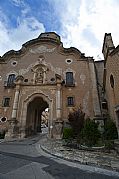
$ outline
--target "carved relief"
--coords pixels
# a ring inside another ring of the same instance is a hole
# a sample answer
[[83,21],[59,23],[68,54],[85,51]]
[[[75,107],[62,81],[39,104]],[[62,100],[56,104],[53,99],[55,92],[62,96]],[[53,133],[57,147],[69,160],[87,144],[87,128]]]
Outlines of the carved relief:
[[44,60],[44,57],[43,56],[39,56],[37,63],[36,63],[32,69],[33,74],[34,72],[33,83],[42,84],[43,82],[43,84],[47,81],[46,78],[46,74],[48,70],[48,68]]
[[56,91],[55,89],[51,89],[50,92],[51,90],[51,94],[55,95]]
[[30,52],[35,54],[38,53],[43,53],[48,52],[49,53],[53,52],[56,48],[56,47],[49,49],[51,48],[48,49],[45,45],[44,47],[43,45],[35,49],[31,49],[29,50]]
[[19,71],[19,75],[23,75],[27,73],[32,69],[32,72],[34,67],[40,65],[38,64],[42,64],[42,66],[46,66],[47,68],[48,69],[49,69],[56,74],[62,75],[62,69],[58,67],[56,67],[56,68],[51,65],[50,63],[46,63],[46,62],[43,56],[39,56],[38,60],[34,63],[30,64],[26,69],[20,69]]

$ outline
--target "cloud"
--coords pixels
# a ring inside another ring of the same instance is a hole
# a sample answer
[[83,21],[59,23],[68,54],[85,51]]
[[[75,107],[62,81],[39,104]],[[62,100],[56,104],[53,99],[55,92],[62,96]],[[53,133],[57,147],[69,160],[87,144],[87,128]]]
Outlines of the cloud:
[[[28,7],[29,6],[24,6],[21,11],[21,16],[17,17],[17,23],[16,27],[9,26],[9,20],[7,16],[1,11],[0,12],[0,47],[0,55],[2,55],[9,50],[13,49],[15,50],[19,50],[21,47],[23,43],[27,42],[27,41],[38,37],[40,33],[45,32],[45,30],[44,25],[35,18],[36,17],[31,16],[27,17]],[[16,2],[21,2],[17,0],[15,0],[13,1]]]
[[[117,45],[119,37],[118,28],[119,30],[119,24],[117,23],[117,19],[119,19],[119,15],[118,11],[119,7],[119,2],[116,0],[90,0],[92,1],[86,0],[70,0],[70,2],[67,0],[60,0],[62,1],[56,0],[58,1],[55,1],[56,10],[60,18],[61,23],[62,25],[62,29],[60,33],[62,37],[62,41],[64,42],[64,46],[67,47],[73,46],[76,47],[84,53],[89,56],[94,56],[96,60],[99,55],[103,58],[101,53],[102,49],[104,34],[107,33],[111,32],[114,40],[114,43]],[[64,1],[64,6],[60,7],[61,2],[63,3]]]
[[27,18],[22,19],[24,20],[19,20],[17,28],[13,29],[11,29],[11,33],[10,37],[14,42],[16,47],[17,44],[18,47],[16,48],[19,48],[19,44],[21,44],[27,41],[33,39],[31,38],[36,38],[40,33],[45,31],[45,29],[42,23],[41,23],[36,19],[34,17],[31,17]]
[[25,0],[8,0],[16,6],[23,6],[25,4],[24,1]]
[[[94,56],[95,60],[103,58],[101,53],[104,35],[106,33],[112,33],[113,40],[115,45],[118,45],[119,33],[118,34],[119,25],[116,20],[119,19],[119,15],[118,11],[119,7],[119,1],[117,0],[69,0],[46,0],[41,2],[37,1],[37,7],[33,3],[34,11],[32,10],[32,2],[30,5],[30,1],[20,0],[8,0],[16,8],[15,10],[20,14],[16,16],[17,22],[14,27],[9,26],[9,21],[11,20],[7,17],[7,13],[0,13],[0,54],[2,54],[9,49],[13,48],[14,49],[19,49],[24,42],[33,38],[37,37],[40,33],[45,31],[44,25],[49,31],[54,29],[61,37],[64,47],[68,47],[72,46],[78,48],[81,52],[86,54],[86,56]],[[39,14],[34,12],[37,8],[39,10]],[[41,19],[42,23],[38,20]]]

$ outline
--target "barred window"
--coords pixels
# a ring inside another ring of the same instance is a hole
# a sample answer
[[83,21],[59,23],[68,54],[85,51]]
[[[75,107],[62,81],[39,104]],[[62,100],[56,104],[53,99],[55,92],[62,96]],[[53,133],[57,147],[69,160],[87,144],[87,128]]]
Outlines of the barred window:
[[68,106],[74,106],[74,97],[67,97],[67,102]]
[[73,72],[66,72],[66,85],[70,86],[74,85]]
[[3,107],[9,107],[10,105],[10,98],[8,97],[4,97],[3,102]]

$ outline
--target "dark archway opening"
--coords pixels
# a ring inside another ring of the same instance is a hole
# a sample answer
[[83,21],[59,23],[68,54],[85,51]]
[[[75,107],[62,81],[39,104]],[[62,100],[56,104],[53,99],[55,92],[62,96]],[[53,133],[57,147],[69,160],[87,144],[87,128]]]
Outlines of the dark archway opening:
[[42,112],[49,107],[48,103],[45,101],[44,101],[42,97],[37,97],[33,99],[34,100],[30,102],[27,107],[27,111],[26,124],[26,137],[32,135],[39,133],[37,132],[42,132],[41,128],[42,118]]

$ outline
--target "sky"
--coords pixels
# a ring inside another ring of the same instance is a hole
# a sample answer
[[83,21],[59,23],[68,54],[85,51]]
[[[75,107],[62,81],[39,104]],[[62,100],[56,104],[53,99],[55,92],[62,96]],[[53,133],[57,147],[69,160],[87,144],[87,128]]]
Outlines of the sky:
[[0,0],[0,57],[5,53],[10,50],[19,50],[22,46],[22,44],[30,40],[39,37],[40,33],[53,31],[60,35],[62,40],[64,48],[75,47],[79,49],[79,50],[87,56],[93,56],[95,60],[103,60],[102,49],[103,41],[105,33],[111,33],[115,46],[119,45],[119,23],[117,23],[119,18],[119,0]]

